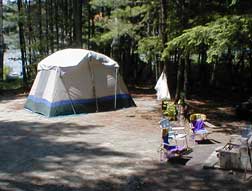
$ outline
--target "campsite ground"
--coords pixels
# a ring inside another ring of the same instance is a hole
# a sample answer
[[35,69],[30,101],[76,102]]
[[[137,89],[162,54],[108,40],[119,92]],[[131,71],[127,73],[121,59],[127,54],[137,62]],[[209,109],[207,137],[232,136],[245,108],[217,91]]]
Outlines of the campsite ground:
[[194,145],[190,142],[193,152],[189,154],[192,158],[184,165],[172,163],[160,163],[157,150],[160,144],[160,130],[157,124],[161,117],[160,108],[160,102],[156,101],[154,94],[141,94],[135,93],[133,97],[138,107],[108,112],[78,115],[65,117],[47,118],[24,110],[25,95],[6,95],[0,97],[0,190],[9,191],[15,190],[22,191],[53,191],[58,190],[65,191],[90,190],[94,191],[115,190],[131,191],[138,190],[235,190],[252,190],[252,182],[242,182],[242,172],[226,171],[215,169],[202,169],[203,164],[215,149],[223,145],[228,141],[230,134],[239,132],[239,128],[245,125],[246,121],[239,121],[235,118],[233,109],[229,103],[207,100],[193,99],[188,102],[195,108],[207,114],[209,119],[217,127],[208,129],[212,132],[209,136],[212,144],[198,144]]

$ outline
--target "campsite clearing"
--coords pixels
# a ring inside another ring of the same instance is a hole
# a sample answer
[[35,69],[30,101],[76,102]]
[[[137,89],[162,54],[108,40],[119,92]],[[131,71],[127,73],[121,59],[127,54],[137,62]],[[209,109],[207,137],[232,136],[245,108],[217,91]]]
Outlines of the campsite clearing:
[[160,102],[155,100],[155,95],[132,95],[137,107],[108,112],[74,115],[62,117],[47,118],[43,116],[29,112],[22,108],[27,98],[23,96],[15,97],[1,97],[0,110],[0,190],[7,191],[13,190],[26,191],[36,190],[45,191],[52,191],[59,190],[64,191],[95,190],[125,190],[129,191],[138,190],[245,190],[252,188],[249,184],[241,181],[242,173],[209,169],[202,169],[203,163],[217,147],[225,144],[228,140],[230,134],[239,131],[238,127],[243,126],[246,121],[235,121],[231,108],[225,105],[211,104],[212,107],[208,107],[209,102],[205,102],[191,99],[190,103],[194,105],[201,105],[201,110],[205,108],[216,128],[212,128],[209,137],[216,142],[211,144],[199,145],[193,145],[192,159],[184,165],[159,162],[159,155],[157,151],[160,143],[160,130],[158,124],[161,116],[160,112]]

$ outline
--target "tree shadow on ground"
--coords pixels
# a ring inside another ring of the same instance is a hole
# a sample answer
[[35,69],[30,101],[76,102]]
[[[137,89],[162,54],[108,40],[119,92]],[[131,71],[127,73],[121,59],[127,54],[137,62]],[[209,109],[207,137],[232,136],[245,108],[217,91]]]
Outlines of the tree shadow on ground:
[[[7,121],[0,121],[0,190],[7,191],[13,190],[26,191],[86,191],[111,191],[115,190],[130,191],[152,190],[155,191],[168,190],[247,190],[252,187],[251,183],[244,183],[239,180],[240,176],[234,176],[226,171],[208,170],[167,163],[158,164],[158,161],[142,161],[138,154],[137,146],[134,153],[115,150],[99,144],[99,139],[101,135],[94,129],[101,129],[104,125],[87,125],[83,126],[73,123],[52,123],[52,124],[33,122]],[[87,138],[90,136],[97,138],[94,141],[77,139],[81,135]],[[111,161],[112,157],[119,160]]]
[[226,191],[235,190],[246,191],[252,186],[251,182],[242,182],[233,175],[225,171],[198,169],[192,169],[179,165],[167,164],[150,164],[150,167],[143,170],[140,170],[128,176],[112,175],[108,178],[100,179],[90,179],[87,177],[72,177],[72,179],[78,179],[81,185],[70,183],[62,183],[54,180],[46,182],[34,179],[1,179],[0,188],[4,191],[14,190],[27,191],[34,191],[36,190],[45,191],[114,191],[118,190],[125,191],[144,191],[148,190],[152,191],[177,190],[203,190],[207,191],[218,190]]
[[[119,190],[126,191],[137,191],[152,190],[158,191],[165,190],[247,190],[251,183],[243,183],[235,176],[231,175],[224,171],[208,170],[204,170],[200,168],[191,168],[173,163],[160,163],[157,161],[145,160],[139,166],[139,157],[136,153],[120,152],[85,141],[61,141],[57,139],[77,136],[81,134],[89,136],[94,135],[96,131],[94,129],[103,127],[100,125],[95,125],[79,126],[73,123],[62,123],[52,124],[2,121],[0,124],[0,151],[1,155],[0,164],[0,190],[5,191],[13,190],[26,191],[96,191],[115,191]],[[126,160],[111,161],[111,157],[115,157]],[[84,168],[85,174],[79,172],[81,168]],[[55,173],[53,176],[49,173]],[[131,171],[127,171],[130,167]],[[89,173],[93,170],[93,174]],[[124,173],[126,169],[127,173]]]
[[[6,173],[10,175],[15,175],[19,174],[39,171],[44,172],[60,170],[67,168],[71,169],[80,164],[80,162],[91,161],[94,159],[100,158],[109,160],[112,157],[133,158],[137,155],[131,153],[116,151],[110,149],[110,148],[102,146],[99,142],[99,133],[96,134],[95,128],[101,128],[104,126],[98,125],[90,125],[82,126],[72,123],[52,123],[48,124],[35,122],[1,121],[0,124],[0,151],[1,155],[0,160],[0,173]],[[92,136],[97,138],[94,142],[90,143],[85,140],[77,139],[82,135],[87,135],[84,137]]]
[[7,90],[0,90],[0,101],[4,101],[13,100],[21,97],[28,96],[29,92],[29,90],[25,90],[22,88],[17,88],[19,89]]
[[234,105],[235,104],[230,101],[223,101],[209,100],[199,99],[199,98],[195,100],[189,100],[188,102],[191,107],[191,109],[190,113],[203,113],[207,115],[207,121],[211,123],[216,126],[211,128],[213,132],[223,133],[228,134],[239,134],[242,127],[244,127],[246,123],[249,123],[249,121],[243,120],[239,120],[235,113],[235,109]]

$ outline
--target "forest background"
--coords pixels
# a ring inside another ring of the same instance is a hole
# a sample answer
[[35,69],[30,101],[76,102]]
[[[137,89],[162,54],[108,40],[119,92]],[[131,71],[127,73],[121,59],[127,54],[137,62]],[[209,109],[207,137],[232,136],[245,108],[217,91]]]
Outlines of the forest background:
[[[115,59],[120,65],[120,72],[129,87],[136,87],[143,86],[153,88],[162,71],[167,72],[168,84],[172,98],[179,98],[182,94],[189,98],[193,93],[216,92],[220,94],[230,95],[234,93],[240,96],[251,95],[252,87],[252,4],[250,0],[116,0],[10,0],[0,0],[0,82],[8,82],[8,75],[13,69],[4,64],[4,54],[11,49],[19,50],[20,55],[11,59],[20,60],[22,88],[30,87],[36,75],[36,68],[39,61],[49,55],[58,50],[66,48],[83,48],[101,52]],[[0,89],[5,89],[1,85]]]

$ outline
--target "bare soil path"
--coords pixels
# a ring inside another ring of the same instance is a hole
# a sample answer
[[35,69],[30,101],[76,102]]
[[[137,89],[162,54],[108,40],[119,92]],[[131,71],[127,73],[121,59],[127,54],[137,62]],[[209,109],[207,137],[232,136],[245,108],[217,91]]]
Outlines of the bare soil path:
[[64,117],[48,118],[23,110],[25,96],[11,97],[0,97],[0,190],[7,191],[57,191],[68,191],[127,190],[131,191],[138,190],[223,190],[252,190],[251,182],[241,182],[241,174],[227,171],[202,169],[203,163],[214,150],[228,141],[229,135],[237,131],[245,122],[233,120],[232,108],[226,106],[191,99],[190,104],[199,107],[209,115],[212,121],[217,127],[212,129],[209,138],[216,141],[212,144],[200,145],[190,145],[193,149],[190,160],[184,165],[169,163],[161,163],[157,152],[160,142],[160,131],[158,127],[158,122],[161,118],[160,109],[160,102],[156,101],[154,95],[135,95],[134,97],[137,107],[108,112],[68,116]]

